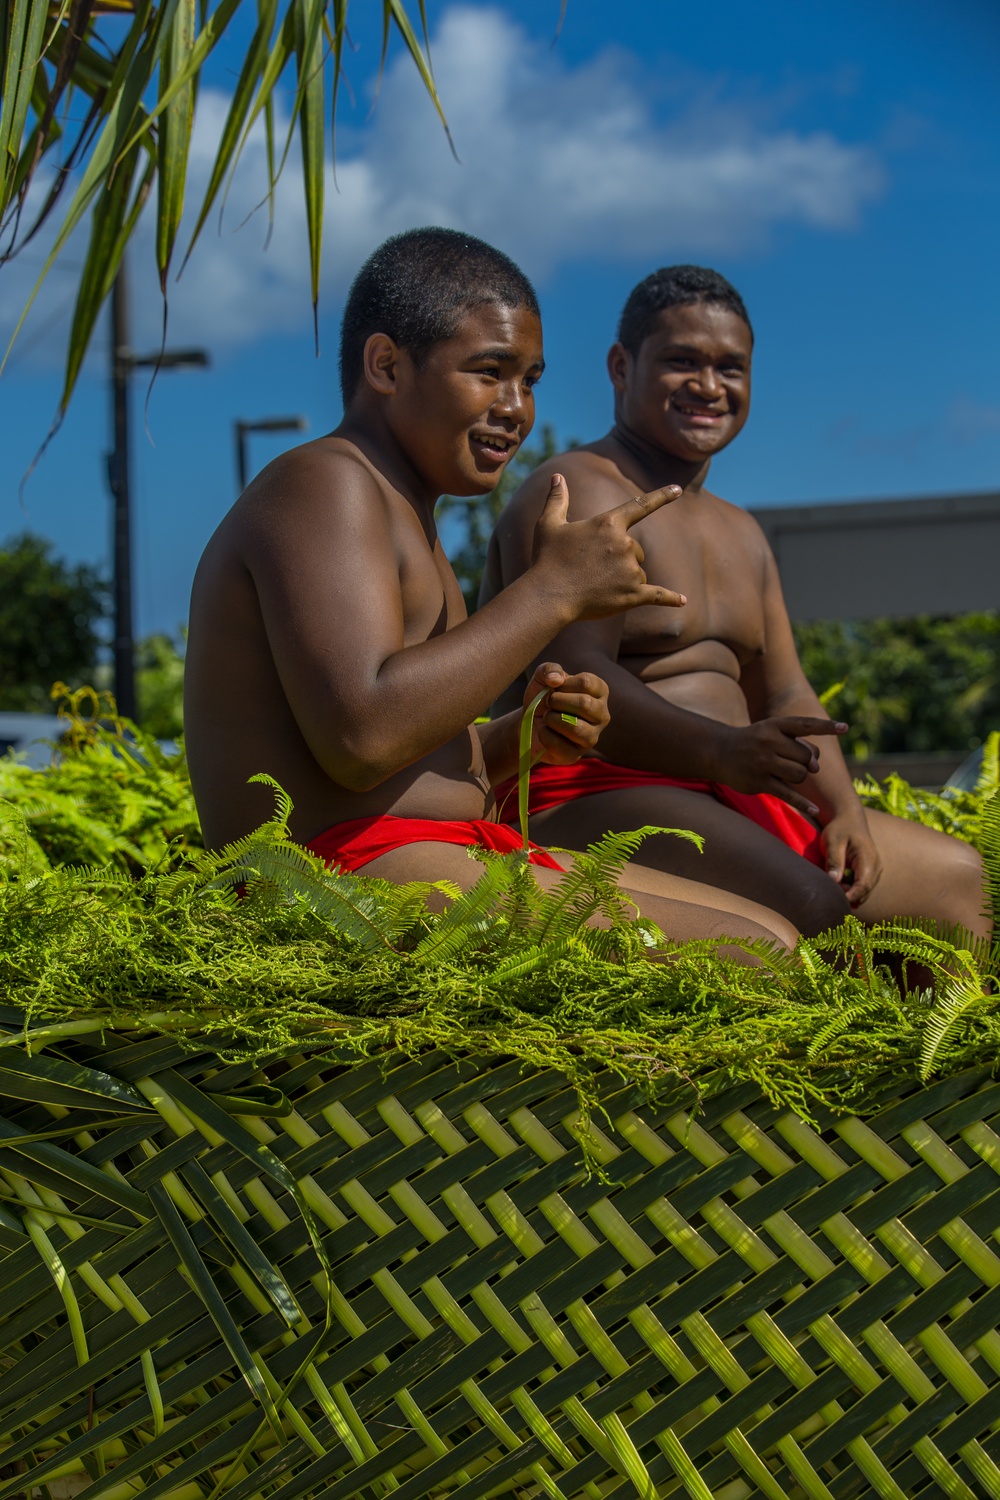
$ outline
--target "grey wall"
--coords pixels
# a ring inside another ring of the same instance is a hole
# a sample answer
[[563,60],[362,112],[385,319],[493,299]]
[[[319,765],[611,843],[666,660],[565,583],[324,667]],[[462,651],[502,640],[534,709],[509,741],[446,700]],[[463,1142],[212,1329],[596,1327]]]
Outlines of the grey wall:
[[1000,492],[916,499],[771,508],[752,512],[765,531],[777,559],[788,608],[792,620],[850,619],[921,614],[952,614],[1000,608]]

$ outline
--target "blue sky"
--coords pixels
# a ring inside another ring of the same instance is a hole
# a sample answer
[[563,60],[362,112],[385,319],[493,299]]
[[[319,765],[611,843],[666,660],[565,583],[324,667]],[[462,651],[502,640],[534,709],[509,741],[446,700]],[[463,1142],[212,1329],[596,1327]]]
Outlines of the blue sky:
[[[329,189],[320,359],[314,358],[300,188],[291,172],[279,192],[276,230],[265,254],[262,215],[234,229],[260,196],[260,149],[250,144],[221,236],[208,231],[171,298],[171,343],[208,346],[212,370],[161,376],[151,396],[148,439],[142,431],[142,388],[135,392],[138,630],[173,629],[186,615],[188,587],[200,550],[234,496],[233,419],[302,412],[313,436],[337,423],[336,336],[344,292],[361,259],[385,234],[412,224],[442,221],[484,235],[514,255],[537,281],[544,310],[547,364],[538,414],[564,438],[592,438],[607,427],[610,406],[603,358],[630,285],[657,265],[686,259],[717,266],[743,291],[757,331],[754,410],[746,432],[714,468],[715,488],[744,506],[1000,488],[1000,300],[997,296],[1000,10],[985,0],[722,0],[696,10],[654,0],[568,0],[565,27],[552,46],[560,0],[429,3],[436,71],[462,164],[455,164],[409,64],[395,48],[378,103],[371,107],[378,52],[374,0],[354,0],[354,42],[339,138],[338,190]],[[17,489],[57,405],[65,309],[74,278],[56,269],[0,383],[0,539],[26,527],[51,537],[65,556],[105,561],[109,537],[103,457],[110,439],[104,331],[64,426],[19,497]],[[233,81],[234,48],[214,60],[197,127],[193,179],[203,183],[209,144]],[[147,230],[133,258],[136,346],[157,346],[160,311]],[[33,265],[0,270],[0,333],[16,318]],[[253,439],[255,467],[279,452],[281,439]]]

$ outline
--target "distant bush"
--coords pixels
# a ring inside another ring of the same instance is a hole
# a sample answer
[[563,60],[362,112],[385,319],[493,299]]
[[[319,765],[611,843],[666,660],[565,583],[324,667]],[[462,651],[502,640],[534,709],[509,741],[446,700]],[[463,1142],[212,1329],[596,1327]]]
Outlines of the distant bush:
[[0,710],[51,713],[50,686],[58,678],[75,685],[93,677],[101,641],[100,627],[108,611],[108,587],[98,570],[86,564],[70,565],[54,555],[51,542],[27,533],[9,540],[0,550]]
[[984,742],[991,730],[1000,728],[1000,613],[988,612],[945,618],[926,616],[853,622],[822,621],[796,625],[795,635],[804,672],[819,693],[839,683],[842,687],[830,701],[830,708],[851,727],[842,744],[847,753],[860,757],[903,752],[968,751]]

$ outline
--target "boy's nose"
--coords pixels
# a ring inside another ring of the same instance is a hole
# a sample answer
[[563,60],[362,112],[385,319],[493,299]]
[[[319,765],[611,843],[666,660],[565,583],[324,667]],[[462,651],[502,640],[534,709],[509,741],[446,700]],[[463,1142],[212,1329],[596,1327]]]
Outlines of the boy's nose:
[[519,420],[525,413],[527,409],[527,403],[526,394],[519,381],[500,386],[493,404],[493,410],[499,414],[505,415],[515,420]]
[[708,399],[714,399],[723,391],[723,385],[716,370],[713,366],[706,366],[696,372],[689,383]]

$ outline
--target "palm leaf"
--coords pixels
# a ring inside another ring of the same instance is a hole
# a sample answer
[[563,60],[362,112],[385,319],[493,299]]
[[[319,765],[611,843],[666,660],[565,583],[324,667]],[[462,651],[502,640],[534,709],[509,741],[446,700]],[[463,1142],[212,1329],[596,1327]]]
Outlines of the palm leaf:
[[41,62],[48,9],[47,0],[10,0],[6,27],[2,99],[0,106],[0,220],[6,211],[15,187],[21,142],[35,87],[35,77]]
[[[0,10],[3,91],[0,103],[0,222],[9,234],[0,259],[14,253],[60,209],[50,248],[18,319],[1,371],[47,276],[88,214],[96,212],[66,352],[62,413],[72,397],[106,290],[136,229],[142,201],[156,185],[155,257],[163,294],[184,211],[196,93],[206,61],[242,16],[240,0],[221,0],[210,10],[208,0],[136,0],[119,8],[131,16],[124,35],[101,20],[109,6],[89,0],[40,0],[8,0]],[[297,131],[301,143],[314,319],[320,290],[324,197],[326,71],[331,69],[336,110],[347,27],[348,0],[258,0],[258,23],[244,55],[233,100],[218,143],[185,258],[189,256],[222,189],[231,179],[250,131],[264,115],[268,170],[264,196],[273,214],[274,189]],[[430,62],[425,5],[419,5],[422,45],[404,0],[382,0],[382,54],[397,31],[444,123]],[[275,163],[274,100],[288,65],[295,59],[296,87],[285,147]],[[21,210],[42,164],[53,164],[51,183],[29,226],[20,226]],[[64,139],[72,99],[85,102],[68,143]],[[72,186],[69,203],[62,205],[63,191]]]
[[326,0],[293,0],[295,19],[295,43],[299,81],[295,105],[300,124],[303,176],[310,258],[311,286],[315,340],[318,351],[318,307],[323,223],[325,132],[323,30]]
[[156,258],[162,292],[165,298],[168,270],[183,211],[187,168],[195,103],[195,74],[189,66],[187,81],[171,92],[172,85],[184,69],[192,50],[196,24],[196,0],[179,0],[166,34],[166,45],[159,72],[160,82],[157,189]]

